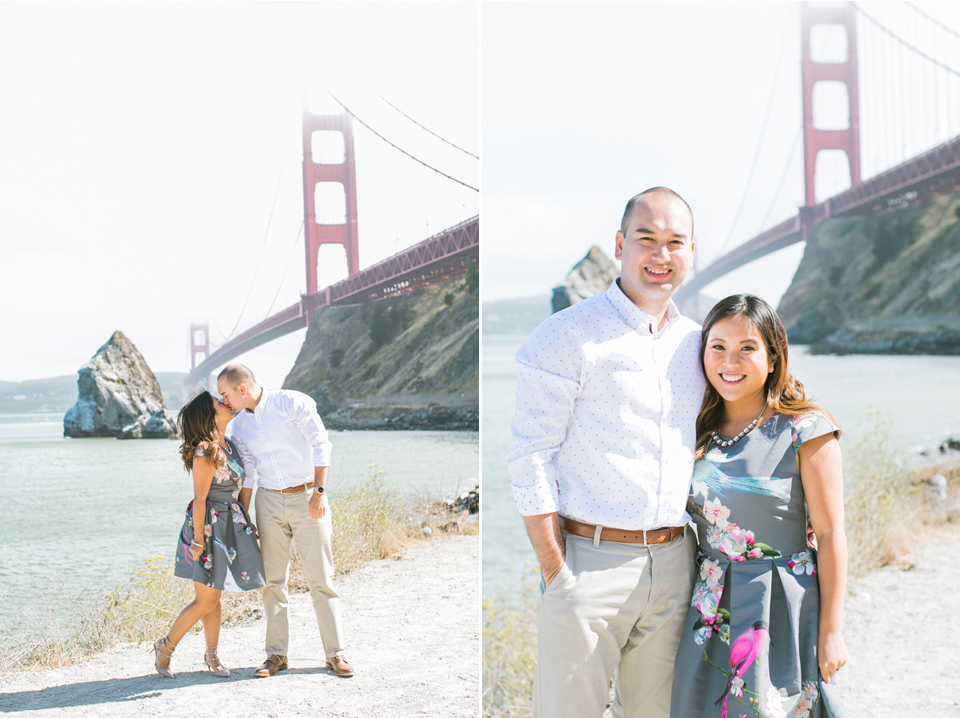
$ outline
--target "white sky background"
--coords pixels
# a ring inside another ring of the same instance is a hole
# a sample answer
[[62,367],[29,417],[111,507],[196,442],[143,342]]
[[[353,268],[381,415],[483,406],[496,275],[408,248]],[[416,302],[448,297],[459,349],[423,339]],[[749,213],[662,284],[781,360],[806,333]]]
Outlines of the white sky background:
[[[189,322],[209,321],[213,344],[220,345],[236,324],[255,273],[257,278],[237,332],[296,302],[305,287],[303,238],[295,242],[303,216],[301,114],[305,93],[325,83],[366,122],[411,153],[475,187],[479,183],[479,162],[429,136],[382,102],[376,92],[445,138],[479,155],[479,5],[475,3],[128,3],[82,4],[0,3],[0,320],[0,380],[15,381],[75,373],[118,328],[134,342],[154,371],[183,371],[189,368]],[[414,164],[355,123],[360,266],[367,266],[479,212],[479,195]],[[300,331],[242,356],[266,386],[279,386],[295,360],[305,333]],[[320,287],[347,275],[341,247],[321,248]],[[275,193],[278,199],[264,243]]]
[[[701,267],[720,254],[742,198],[773,87],[770,118],[751,189],[726,251],[794,214],[803,202],[802,139],[790,154],[802,120],[800,78],[800,8],[798,3],[659,2],[571,3],[485,3],[483,10],[483,301],[548,293],[594,243],[613,256],[614,238],[627,198],[648,187],[665,184],[682,194],[694,209],[696,250]],[[905,52],[884,55],[877,29],[859,33],[861,144],[863,179],[960,132],[960,83],[946,73],[925,70]],[[753,263],[707,287],[706,294],[718,298],[745,290],[776,304],[789,285],[804,248],[798,244]],[[960,70],[960,41],[932,28],[903,3],[864,3],[863,8],[929,52]],[[821,153],[824,170],[818,173],[818,202],[849,186],[845,159],[837,166]],[[919,2],[918,7],[960,32],[960,3]],[[815,122],[825,127],[846,125],[842,101],[815,106]],[[841,51],[829,36],[818,41],[825,55]]]

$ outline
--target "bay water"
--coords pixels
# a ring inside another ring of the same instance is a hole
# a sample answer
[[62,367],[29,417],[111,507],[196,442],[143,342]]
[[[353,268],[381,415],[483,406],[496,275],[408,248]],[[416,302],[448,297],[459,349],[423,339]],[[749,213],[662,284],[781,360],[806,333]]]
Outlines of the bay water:
[[[960,356],[811,355],[802,345],[790,347],[790,371],[805,385],[806,395],[836,416],[845,433],[840,445],[846,452],[880,420],[884,422],[893,452],[908,452],[935,447],[948,437],[960,439]],[[526,535],[523,522],[515,506],[506,465],[514,403],[516,373],[513,356],[526,336],[485,334],[482,346],[482,428],[483,441],[482,542],[483,600],[516,592],[536,564],[536,557]]]
[[[17,615],[25,616],[43,604],[56,607],[117,585],[151,556],[163,556],[171,565],[186,506],[193,496],[192,478],[183,468],[176,440],[64,439],[62,414],[0,415],[0,628],[9,625]],[[333,450],[329,480],[335,517],[337,490],[362,482],[375,471],[382,471],[383,483],[405,495],[419,493],[446,498],[477,484],[479,473],[479,432],[401,431],[331,431]]]

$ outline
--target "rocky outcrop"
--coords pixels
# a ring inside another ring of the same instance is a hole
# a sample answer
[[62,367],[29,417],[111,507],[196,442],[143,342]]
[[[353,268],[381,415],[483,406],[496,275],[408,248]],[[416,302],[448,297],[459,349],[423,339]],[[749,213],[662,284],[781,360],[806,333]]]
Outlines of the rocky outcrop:
[[142,356],[130,340],[118,330],[78,372],[78,401],[64,416],[64,436],[77,438],[92,437],[119,437],[126,432],[125,438],[168,438],[176,435],[175,419],[165,408],[159,383]]
[[960,193],[956,192],[913,205],[897,206],[889,211],[866,216],[826,220],[812,228],[800,266],[778,308],[792,343],[811,345],[812,353],[960,354]]
[[169,438],[177,436],[178,430],[171,414],[168,410],[164,409],[148,414],[143,414],[133,423],[125,427],[117,438],[122,439],[163,438]]
[[584,258],[573,267],[559,286],[553,288],[552,308],[555,313],[594,295],[606,291],[612,282],[619,274],[619,270],[612,260],[598,247],[593,245]]
[[433,396],[479,396],[479,318],[478,285],[468,277],[464,279],[453,279],[395,297],[360,305],[317,309],[295,365],[287,377],[282,388],[298,390],[312,396],[327,427],[339,429],[405,429],[478,430],[478,401],[451,401],[452,407],[436,401]]

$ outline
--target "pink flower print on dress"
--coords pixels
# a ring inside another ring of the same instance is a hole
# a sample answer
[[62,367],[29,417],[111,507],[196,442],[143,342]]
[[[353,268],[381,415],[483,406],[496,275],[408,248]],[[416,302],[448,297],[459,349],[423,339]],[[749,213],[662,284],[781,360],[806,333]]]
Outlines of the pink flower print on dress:
[[703,508],[703,512],[706,520],[715,525],[722,530],[727,527],[727,521],[730,515],[730,509],[722,505],[718,499],[705,501]]
[[706,557],[701,564],[700,571],[700,579],[709,586],[715,585],[723,575],[723,572],[719,565],[719,561],[712,561]]
[[788,563],[788,567],[797,575],[816,575],[816,567],[811,552],[806,550],[792,555]]

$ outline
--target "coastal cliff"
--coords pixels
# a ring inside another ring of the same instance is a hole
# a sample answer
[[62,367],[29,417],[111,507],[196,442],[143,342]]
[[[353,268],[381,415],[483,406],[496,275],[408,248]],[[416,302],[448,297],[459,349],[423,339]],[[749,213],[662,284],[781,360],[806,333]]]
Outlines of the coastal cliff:
[[865,217],[838,218],[825,221],[812,228],[803,257],[792,282],[778,308],[792,343],[809,344],[813,353],[960,354],[960,192]]
[[475,270],[463,278],[452,279],[417,291],[362,305],[322,308],[315,312],[296,363],[284,381],[283,388],[299,390],[313,397],[326,426],[335,429],[419,429],[478,430],[479,420],[479,289]]

